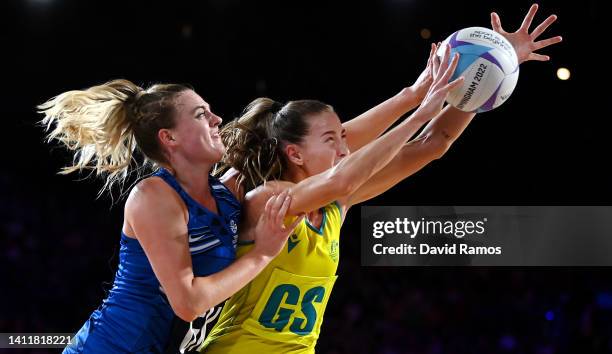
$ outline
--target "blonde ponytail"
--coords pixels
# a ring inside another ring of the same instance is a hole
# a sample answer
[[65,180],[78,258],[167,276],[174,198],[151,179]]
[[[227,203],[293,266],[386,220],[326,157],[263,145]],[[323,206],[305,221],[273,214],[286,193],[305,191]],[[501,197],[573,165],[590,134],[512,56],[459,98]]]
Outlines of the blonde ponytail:
[[[48,142],[55,140],[75,153],[72,165],[63,168],[60,173],[67,174],[75,171],[90,170],[98,176],[104,176],[105,182],[100,192],[111,189],[116,182],[122,187],[130,171],[130,165],[133,161],[133,155],[138,143],[143,142],[149,150],[141,149],[145,156],[162,163],[163,159],[156,136],[158,129],[170,128],[174,125],[173,118],[167,109],[168,101],[163,99],[189,88],[181,85],[155,85],[146,91],[127,80],[115,80],[110,82],[83,90],[69,91],[59,95],[38,106],[39,112],[45,115],[41,122],[49,133],[47,137]],[[153,109],[151,103],[162,103],[166,101],[165,105],[159,104]],[[150,124],[153,119],[159,124]]]

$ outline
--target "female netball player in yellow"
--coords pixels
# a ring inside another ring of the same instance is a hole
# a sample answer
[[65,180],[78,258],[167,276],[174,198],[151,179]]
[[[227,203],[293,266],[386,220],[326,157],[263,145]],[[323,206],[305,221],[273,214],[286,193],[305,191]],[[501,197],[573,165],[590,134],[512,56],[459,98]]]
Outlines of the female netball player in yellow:
[[[447,92],[460,82],[446,83],[456,64],[456,58],[448,65],[448,47],[441,61],[431,56],[433,81],[420,107],[406,120],[374,142],[376,127],[365,124],[369,119],[358,121],[362,134],[351,140],[367,144],[349,156],[349,125],[342,125],[331,107],[317,101],[295,101],[282,105],[268,99],[258,99],[251,104],[240,119],[229,124],[222,133],[228,150],[224,161],[235,169],[226,173],[226,179],[232,179],[247,193],[245,197],[246,214],[241,239],[253,239],[251,231],[268,195],[290,188],[293,198],[288,214],[296,215],[307,213],[307,218],[296,227],[285,249],[251,282],[228,300],[215,327],[201,349],[207,353],[312,353],[319,335],[324,311],[335,280],[339,254],[339,233],[343,218],[350,206],[378,195],[435,159],[442,156],[476,115],[448,107],[439,113]],[[550,17],[529,35],[528,30],[536,10],[534,5],[516,33],[502,32],[497,15],[492,15],[494,29],[505,35],[514,45],[520,61],[548,59],[532,51],[560,41],[560,37],[538,42],[534,41],[556,18]],[[415,132],[435,115],[435,117],[415,140],[406,143]],[[239,256],[248,251],[249,245],[238,249]],[[375,114],[369,117],[375,120],[380,117]]]

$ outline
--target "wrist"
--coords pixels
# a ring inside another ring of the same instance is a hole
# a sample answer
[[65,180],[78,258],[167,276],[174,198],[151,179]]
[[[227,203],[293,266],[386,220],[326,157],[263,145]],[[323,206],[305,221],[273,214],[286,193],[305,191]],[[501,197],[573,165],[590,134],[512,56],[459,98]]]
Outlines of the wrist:
[[403,88],[395,97],[399,104],[403,109],[406,112],[412,109],[418,105],[422,101],[423,97],[419,97],[421,96],[418,89],[414,85],[407,87]]
[[271,255],[255,246],[249,254],[249,256],[253,258],[253,260],[257,263],[268,264],[274,257],[275,256]]
[[413,114],[412,113],[408,119],[419,124],[423,124],[427,122],[433,118],[418,108],[417,110],[415,110]]

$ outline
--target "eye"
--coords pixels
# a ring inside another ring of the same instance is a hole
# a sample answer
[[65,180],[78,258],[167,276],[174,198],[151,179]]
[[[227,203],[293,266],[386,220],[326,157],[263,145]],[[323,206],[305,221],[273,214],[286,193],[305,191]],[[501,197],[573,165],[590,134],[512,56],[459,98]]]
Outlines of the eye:
[[211,112],[209,111],[202,111],[202,112],[197,114],[196,117],[198,119],[210,119],[211,115]]

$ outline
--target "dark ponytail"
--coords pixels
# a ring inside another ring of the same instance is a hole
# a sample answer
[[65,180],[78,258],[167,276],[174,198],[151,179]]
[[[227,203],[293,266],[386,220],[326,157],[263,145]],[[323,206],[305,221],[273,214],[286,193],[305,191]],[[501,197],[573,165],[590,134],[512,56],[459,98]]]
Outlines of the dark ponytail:
[[283,147],[287,144],[302,144],[304,136],[308,133],[309,126],[307,117],[327,110],[333,111],[332,106],[313,100],[291,101],[285,105],[268,98],[258,98],[249,104],[242,113],[241,117],[227,124],[221,131],[221,136],[226,147],[226,153],[215,173],[219,174],[232,167],[241,173],[237,182],[247,192],[268,181],[280,179],[283,172],[287,167],[287,160],[283,152]]

